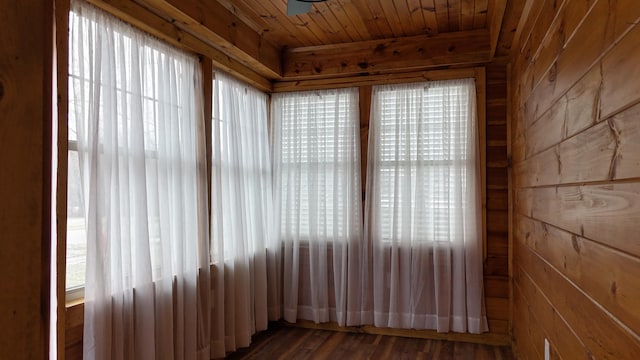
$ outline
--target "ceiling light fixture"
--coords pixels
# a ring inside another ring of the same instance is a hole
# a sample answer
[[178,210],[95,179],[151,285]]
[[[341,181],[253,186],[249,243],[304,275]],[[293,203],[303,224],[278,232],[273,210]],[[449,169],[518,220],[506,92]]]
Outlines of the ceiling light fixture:
[[313,3],[324,2],[328,0],[287,0],[287,15],[290,16],[306,13],[310,11]]

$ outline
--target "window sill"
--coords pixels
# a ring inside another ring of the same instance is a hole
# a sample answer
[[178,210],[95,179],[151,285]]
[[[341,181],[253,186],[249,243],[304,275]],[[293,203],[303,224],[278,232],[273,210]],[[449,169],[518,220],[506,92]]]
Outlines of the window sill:
[[67,311],[80,305],[84,305],[84,297],[80,298],[71,300],[65,302],[65,307]]

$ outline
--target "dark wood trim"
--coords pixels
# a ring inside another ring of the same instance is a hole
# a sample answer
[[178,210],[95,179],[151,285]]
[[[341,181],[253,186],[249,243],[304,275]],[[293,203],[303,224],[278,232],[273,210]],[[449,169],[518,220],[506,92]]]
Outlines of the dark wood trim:
[[57,151],[56,210],[55,208],[57,241],[56,245],[56,273],[57,319],[57,358],[61,360],[65,358],[65,334],[66,308],[65,304],[66,290],[66,246],[67,216],[67,189],[68,167],[68,45],[68,31],[70,0],[55,0],[56,42],[56,50],[57,72],[56,76],[57,84],[57,132],[56,137]]
[[362,326],[347,326],[343,327],[334,322],[328,323],[317,324],[311,321],[301,320],[293,324],[283,321],[279,322],[284,326],[290,326],[311,329],[315,329],[328,330],[342,332],[371,334],[428,339],[466,342],[502,346],[506,346],[510,345],[511,341],[510,337],[506,334],[485,333],[481,334],[455,333],[440,333],[434,330],[397,329],[387,328],[380,328],[368,325]]

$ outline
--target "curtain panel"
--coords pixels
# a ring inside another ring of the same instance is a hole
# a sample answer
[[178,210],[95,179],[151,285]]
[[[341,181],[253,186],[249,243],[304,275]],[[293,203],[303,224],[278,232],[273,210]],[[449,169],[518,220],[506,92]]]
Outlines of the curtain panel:
[[270,273],[269,284],[276,292],[271,298],[272,318],[280,317],[278,305],[282,304],[284,319],[290,322],[303,319],[319,322],[337,321],[341,325],[345,325],[347,304],[348,265],[347,258],[357,259],[358,253],[350,254],[362,240],[362,218],[358,96],[358,89],[347,89],[273,94],[271,112],[271,137],[274,189],[274,209],[277,243],[269,249],[275,262]]
[[476,105],[475,83],[473,79],[464,79],[399,85],[377,86],[373,88],[369,143],[365,220],[365,243],[372,260],[372,266],[365,265],[361,271],[364,284],[372,284],[372,300],[365,294],[362,298],[363,321],[371,321],[371,309],[375,326],[478,333],[488,330],[484,307],[482,255],[481,180]]
[[69,133],[76,139],[87,235],[87,264],[85,294],[84,359],[100,359],[209,358],[209,244],[206,185],[206,168],[200,66],[197,58],[172,48],[83,2],[73,1],[70,15],[69,92]]
[[212,231],[212,258],[215,270],[212,275],[213,288],[212,331],[212,358],[224,357],[225,353],[250,344],[251,337],[256,331],[265,330],[268,324],[267,303],[267,289],[266,248],[273,238],[271,167],[269,156],[267,121],[267,95],[220,72],[216,72],[213,87],[212,154],[212,211],[211,215]]

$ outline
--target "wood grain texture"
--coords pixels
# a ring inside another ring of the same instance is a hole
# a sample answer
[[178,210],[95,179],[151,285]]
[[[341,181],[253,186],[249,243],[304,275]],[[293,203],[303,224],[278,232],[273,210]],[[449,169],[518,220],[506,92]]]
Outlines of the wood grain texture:
[[516,258],[514,276],[514,303],[516,311],[516,317],[514,321],[514,335],[516,335],[516,355],[520,357],[543,358],[537,354],[543,354],[544,343],[534,340],[530,349],[526,349],[526,343],[533,340],[529,337],[531,333],[543,333],[558,350],[560,357],[569,359],[576,358],[588,358],[588,353],[585,349],[583,342],[573,333],[571,327],[556,309],[552,303],[531,279],[526,272],[522,270],[520,258]]
[[432,81],[474,77],[476,72],[473,68],[462,68],[458,69],[431,70],[370,75],[360,75],[334,78],[290,81],[277,81],[273,83],[273,92],[283,92],[341,88],[358,86],[360,87],[377,85],[407,83],[425,81]]
[[[237,1],[225,0],[209,1],[199,0],[88,0],[114,12],[127,21],[130,14],[137,20],[150,14],[134,14],[148,12],[163,19],[167,24],[157,24],[157,19],[142,20],[143,27],[150,25],[152,34],[160,27],[166,27],[159,35],[179,43],[220,63],[223,69],[258,82],[262,89],[269,89],[259,77],[271,80],[312,78],[413,70],[448,66],[475,65],[490,62],[499,47],[501,57],[508,54],[522,8],[519,2],[499,0],[336,0],[314,4],[310,12],[293,16],[286,15],[286,0],[241,0]],[[321,51],[318,47],[328,47]]]
[[69,304],[66,308],[65,325],[65,335],[64,358],[67,359],[83,359],[83,337],[84,309],[84,305],[81,301],[73,304]]
[[517,53],[512,59],[511,87],[513,91],[511,137],[515,201],[513,211],[514,350],[520,358],[541,358],[540,336],[548,337],[558,358],[633,359],[640,353],[640,317],[637,304],[640,280],[636,275],[640,264],[640,204],[640,157],[638,119],[640,115],[640,92],[637,84],[640,37],[637,27],[640,9],[634,1],[579,0],[537,2],[527,5],[528,15],[522,19]]
[[0,269],[4,276],[0,284],[0,356],[12,359],[39,359],[48,356],[50,251],[51,241],[51,164],[53,92],[53,17],[53,2],[28,0],[19,2],[2,1],[0,15],[0,133],[0,219]]
[[183,30],[192,34],[201,40],[222,51],[261,74],[269,78],[278,78],[281,74],[281,62],[279,49],[267,41],[257,32],[240,20],[240,18],[215,1],[191,0],[140,0],[141,3],[149,3],[149,8],[163,16],[172,19],[172,23]]
[[[487,14],[488,6],[495,1],[479,0],[341,0],[314,4],[310,13],[292,17],[286,16],[286,2],[279,0],[260,1],[256,0],[218,0],[227,9],[235,13],[268,41],[279,47],[296,47],[334,43],[342,43],[360,40],[368,40],[418,35],[426,33],[431,34],[453,32],[461,30],[485,29],[488,27]],[[279,30],[297,28],[298,30],[294,35]]]
[[627,326],[637,332],[640,328],[640,308],[636,306],[637,300],[640,296],[640,284],[637,280],[637,275],[640,271],[640,259],[588,239],[528,217],[517,216],[519,228],[515,230],[519,239],[523,240],[527,247],[542,257],[567,278],[623,322]]
[[[526,106],[530,111],[531,116],[537,117],[536,114],[541,114],[583,76],[594,65],[607,53],[611,46],[621,41],[620,37],[624,37],[630,29],[634,28],[640,14],[640,9],[635,2],[629,0],[612,2],[600,0],[593,5],[580,24],[575,33],[558,54],[555,60],[543,74],[539,82],[534,78],[535,88],[528,97],[525,92],[521,102],[526,102]],[[526,123],[533,123],[529,119]]]
[[538,255],[525,247],[522,243],[515,243],[517,257],[516,261],[521,267],[526,269],[531,279],[539,279],[532,281],[549,301],[564,320],[568,323],[584,345],[583,349],[572,351],[568,358],[572,358],[582,354],[591,354],[597,358],[606,359],[632,359],[640,353],[640,343],[636,334],[630,331],[619,323],[610,314],[602,311],[594,300],[587,296],[571,283],[567,281],[557,270],[546,262]]
[[[640,177],[640,144],[636,141],[640,135],[640,124],[637,120],[640,115],[640,105],[637,105],[605,121],[600,122],[519,164],[516,172],[535,172],[537,176],[523,179],[520,183],[524,186],[534,186],[576,183],[591,181],[621,180]],[[553,131],[560,131],[557,125],[547,127],[549,132],[548,137],[554,138]]]
[[404,70],[416,70],[448,65],[470,65],[488,62],[490,55],[489,32],[485,30],[471,30],[473,31],[451,33],[435,35],[422,35],[357,42],[294,48],[286,50],[283,56],[283,77],[290,79],[307,79],[311,78],[345,76],[357,74]]
[[453,340],[431,339],[410,336],[369,333],[361,327],[359,331],[335,331],[319,328],[307,328],[296,325],[285,325],[278,323],[270,323],[270,329],[254,336],[250,347],[242,349],[228,355],[227,359],[258,359],[262,358],[277,359],[348,359],[488,359],[499,359],[506,360],[513,359],[513,355],[509,347],[495,345],[479,344]]
[[496,0],[489,3],[489,7],[487,12],[487,16],[489,20],[488,28],[490,35],[490,56],[492,59],[495,55],[499,37],[501,33],[502,24],[507,4],[507,0]]
[[271,92],[271,82],[252,69],[248,68],[243,64],[191,34],[184,31],[171,22],[171,19],[166,19],[150,11],[144,7],[132,1],[126,0],[87,0],[92,4],[105,11],[153,35],[170,44],[182,49],[204,55],[211,59],[215,67],[225,71],[245,81],[263,91]]
[[[57,134],[54,134],[53,141],[57,142],[57,185],[55,214],[57,219],[67,219],[68,141],[68,84],[65,80],[57,83]],[[55,33],[57,50],[56,55],[57,79],[68,79],[68,52],[58,49],[68,49],[68,29],[70,0],[56,0],[54,4],[55,8]],[[56,289],[57,299],[66,299],[66,254],[67,244],[66,240],[67,228],[66,221],[56,221],[56,228],[56,282]],[[66,307],[64,301],[57,301],[57,349],[65,349],[66,339]],[[65,350],[57,351],[57,360],[65,360]]]
[[505,12],[498,39],[495,55],[498,57],[508,56],[510,54],[521,17],[527,1],[507,1]]
[[582,236],[605,245],[619,249],[634,256],[640,256],[640,244],[636,235],[640,221],[640,188],[636,182],[598,185],[566,186],[537,188],[531,189],[530,209],[523,209],[522,214],[566,230],[574,234]]

